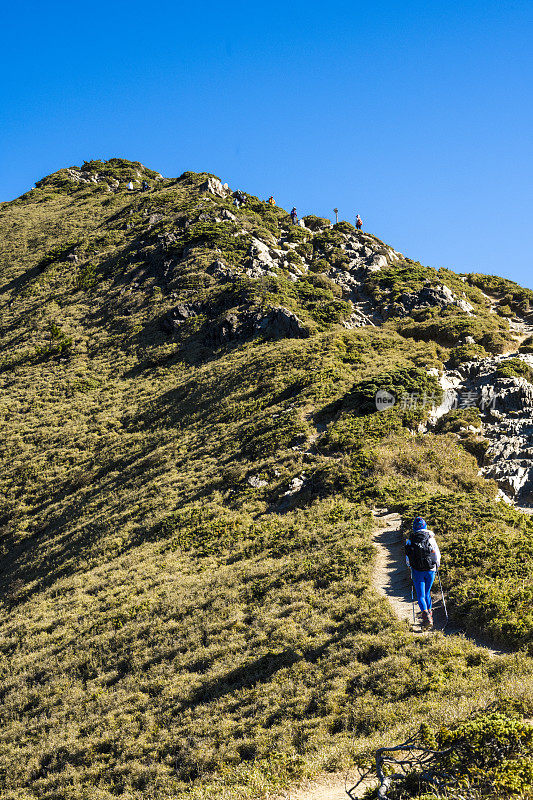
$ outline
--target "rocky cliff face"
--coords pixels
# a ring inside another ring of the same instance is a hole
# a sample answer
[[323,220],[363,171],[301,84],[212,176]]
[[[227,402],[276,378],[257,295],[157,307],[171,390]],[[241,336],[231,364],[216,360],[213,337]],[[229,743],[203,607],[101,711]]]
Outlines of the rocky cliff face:
[[505,376],[507,365],[513,367],[518,360],[527,367],[533,368],[533,355],[511,353],[464,363],[456,370],[445,370],[441,380],[445,395],[444,402],[434,413],[434,421],[453,409],[478,408],[480,413],[480,424],[463,428],[462,434],[473,434],[484,441],[484,454],[482,458],[481,474],[497,481],[501,489],[503,498],[525,506],[533,505],[533,384],[523,376]]

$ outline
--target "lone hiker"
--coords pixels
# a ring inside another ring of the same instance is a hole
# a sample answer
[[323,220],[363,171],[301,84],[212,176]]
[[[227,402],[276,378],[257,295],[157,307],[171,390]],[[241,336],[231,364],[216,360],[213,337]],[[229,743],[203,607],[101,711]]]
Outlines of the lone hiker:
[[297,212],[296,207],[293,207],[290,213],[290,216],[293,224],[296,225],[298,222]]
[[275,201],[272,195],[268,198],[268,201],[269,205],[274,206],[276,205]]
[[436,571],[440,565],[441,554],[433,533],[427,528],[427,524],[423,518],[416,517],[413,522],[413,531],[410,537],[406,540],[405,547],[406,561],[411,570],[412,579],[416,592],[418,602],[422,615],[422,628],[428,629],[433,627],[431,588],[435,577]]
[[356,217],[356,229],[358,230],[362,230],[363,224],[362,220],[359,214],[357,214]]

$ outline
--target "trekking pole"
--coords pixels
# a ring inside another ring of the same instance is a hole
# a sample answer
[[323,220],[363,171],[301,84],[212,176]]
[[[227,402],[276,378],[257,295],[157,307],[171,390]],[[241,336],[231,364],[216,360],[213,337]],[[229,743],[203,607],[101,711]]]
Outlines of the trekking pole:
[[445,614],[446,622],[444,628],[448,623],[448,614],[441,582],[438,568],[437,567],[436,572],[439,583],[443,606]]
[[412,608],[413,620],[413,624],[416,625],[415,609],[414,592],[414,584],[411,570],[409,567],[409,572],[411,580],[411,588]]

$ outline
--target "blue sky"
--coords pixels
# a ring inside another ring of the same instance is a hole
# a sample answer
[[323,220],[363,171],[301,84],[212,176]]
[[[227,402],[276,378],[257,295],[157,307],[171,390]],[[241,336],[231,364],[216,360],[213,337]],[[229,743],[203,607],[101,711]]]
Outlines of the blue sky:
[[366,228],[411,257],[430,265],[501,274],[533,287],[533,100],[533,2],[529,0],[492,0],[452,3],[439,0],[378,0],[367,2],[207,2],[114,0],[74,3],[51,0],[6,5],[3,10],[0,99],[0,200],[12,200],[49,172],[94,158],[123,157],[138,160],[170,177],[189,169],[213,172],[233,186],[267,198],[272,192],[280,205],[331,217],[333,206],[349,221],[359,212]]

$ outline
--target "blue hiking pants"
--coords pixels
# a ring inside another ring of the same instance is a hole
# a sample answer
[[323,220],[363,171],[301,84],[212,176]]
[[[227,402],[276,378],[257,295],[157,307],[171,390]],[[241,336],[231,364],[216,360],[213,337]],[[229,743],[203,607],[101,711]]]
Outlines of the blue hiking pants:
[[435,578],[435,571],[428,570],[426,571],[419,571],[411,568],[412,579],[414,585],[419,606],[422,611],[430,611],[432,607],[431,592],[431,588]]

